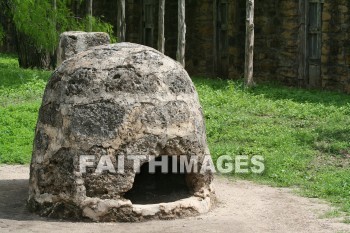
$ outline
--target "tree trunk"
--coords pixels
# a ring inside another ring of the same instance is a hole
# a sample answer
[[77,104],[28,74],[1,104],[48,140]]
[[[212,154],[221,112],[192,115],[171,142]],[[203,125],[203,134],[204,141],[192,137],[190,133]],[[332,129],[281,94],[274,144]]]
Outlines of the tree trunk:
[[125,40],[126,23],[125,20],[125,0],[118,0],[118,6],[117,23],[117,36],[118,42],[124,42]]
[[92,30],[92,14],[93,0],[88,0],[87,12],[88,18],[88,31],[91,32]]
[[254,48],[254,0],[246,0],[246,34],[245,55],[245,84],[249,87],[253,86],[255,85],[253,77],[253,68]]
[[158,50],[163,53],[164,53],[165,38],[164,37],[164,23],[165,5],[165,0],[159,0],[159,10],[158,27]]
[[4,31],[4,36],[3,41],[0,41],[0,52],[11,53],[16,53],[16,33],[15,26],[13,20],[13,15],[12,15],[10,3],[7,1],[2,1],[0,0],[0,28],[2,25],[3,33]]
[[54,62],[53,55],[46,51],[41,51],[36,47],[31,39],[23,33],[17,32],[17,50],[18,56],[19,66],[23,68],[31,68],[46,69],[48,70],[54,68]]
[[185,0],[178,0],[178,36],[177,55],[177,61],[180,62],[185,68],[185,53],[186,37],[186,33],[185,14]]

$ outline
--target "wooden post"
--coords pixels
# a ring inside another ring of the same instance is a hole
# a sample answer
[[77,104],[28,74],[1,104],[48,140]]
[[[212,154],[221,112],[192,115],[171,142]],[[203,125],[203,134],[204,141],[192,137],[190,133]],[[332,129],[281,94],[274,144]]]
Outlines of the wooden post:
[[185,65],[185,53],[186,37],[186,33],[185,14],[185,0],[178,0],[178,36],[177,55],[177,61],[181,63],[184,67]]
[[117,32],[118,42],[124,42],[125,40],[126,23],[125,20],[125,0],[118,0],[118,4],[117,25]]
[[165,5],[165,0],[159,0],[159,9],[158,26],[158,50],[163,53],[164,53],[165,38],[164,35],[164,23]]
[[307,81],[307,47],[306,43],[307,39],[307,35],[306,31],[307,29],[306,22],[307,18],[306,13],[306,8],[307,4],[306,4],[305,0],[299,0],[299,32],[298,39],[299,55],[298,64],[299,62],[298,73],[298,83],[299,87],[305,87],[308,82]]
[[53,17],[53,26],[56,31],[57,29],[57,2],[56,0],[52,0]]
[[92,14],[93,0],[88,0],[88,5],[87,9],[88,17],[88,31],[91,32],[92,30]]
[[249,87],[254,86],[255,84],[253,78],[253,68],[254,48],[254,0],[246,0],[246,33],[245,54],[245,72],[244,76],[245,80],[245,84]]

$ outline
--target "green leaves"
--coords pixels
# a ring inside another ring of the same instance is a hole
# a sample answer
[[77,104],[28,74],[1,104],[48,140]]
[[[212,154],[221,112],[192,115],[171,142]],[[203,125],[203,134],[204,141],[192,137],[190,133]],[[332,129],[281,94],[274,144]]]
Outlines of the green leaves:
[[[17,30],[23,33],[32,39],[39,50],[54,51],[58,44],[59,36],[62,32],[71,30],[78,31],[86,31],[86,28],[88,17],[81,19],[76,18],[70,10],[69,5],[70,1],[57,1],[57,5],[53,6],[51,0],[13,0],[12,11],[14,20]],[[103,31],[112,34],[113,30],[111,25],[102,21],[98,18],[92,17],[93,31]],[[0,30],[0,40],[1,38],[1,28]]]
[[109,34],[111,39],[111,42],[114,43],[117,41],[115,37],[113,37],[113,26],[110,24],[104,22],[100,19],[95,17],[93,17],[88,16],[84,18],[77,22],[77,27],[84,31],[88,31],[89,20],[91,19],[92,23],[92,32],[105,32]]
[[58,42],[58,37],[59,31],[55,28],[60,28],[64,30],[67,28],[67,23],[65,19],[69,14],[69,12],[64,5],[60,6],[56,12],[50,3],[46,0],[14,0],[13,13],[14,21],[16,25],[17,30],[21,31],[26,35],[32,38],[37,48],[51,51],[54,50]]

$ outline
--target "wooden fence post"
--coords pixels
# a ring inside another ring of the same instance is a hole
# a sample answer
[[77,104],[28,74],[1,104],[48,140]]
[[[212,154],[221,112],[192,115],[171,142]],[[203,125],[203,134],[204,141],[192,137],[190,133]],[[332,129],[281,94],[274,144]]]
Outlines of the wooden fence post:
[[88,31],[91,32],[92,32],[92,12],[93,0],[88,0],[87,12],[88,16]]
[[185,65],[185,54],[186,36],[186,32],[185,13],[185,0],[178,0],[178,36],[177,55],[177,61],[181,63],[184,67]]
[[159,9],[158,26],[158,50],[163,53],[164,53],[165,38],[164,35],[164,23],[165,5],[165,0],[159,0]]
[[245,74],[244,72],[245,84],[249,87],[253,86],[255,85],[253,77],[253,68],[254,48],[254,0],[246,0],[246,33],[245,54]]
[[118,6],[117,23],[117,32],[118,42],[124,42],[125,40],[126,23],[125,20],[125,0],[118,0]]

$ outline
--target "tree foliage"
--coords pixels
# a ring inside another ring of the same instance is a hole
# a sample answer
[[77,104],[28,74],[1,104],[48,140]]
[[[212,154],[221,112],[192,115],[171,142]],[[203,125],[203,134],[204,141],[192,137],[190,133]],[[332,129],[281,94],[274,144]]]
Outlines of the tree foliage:
[[[52,0],[12,0],[12,10],[13,20],[18,31],[25,34],[27,36],[33,41],[38,49],[44,51],[54,51],[58,44],[59,36],[62,32],[71,30],[80,31],[86,31],[87,23],[89,16],[82,18],[75,17],[69,8],[69,4],[71,4],[71,0],[59,0],[55,2],[56,6],[54,6]],[[92,22],[92,31],[103,31],[111,34],[113,31],[113,26],[102,21],[99,18],[93,17]]]

